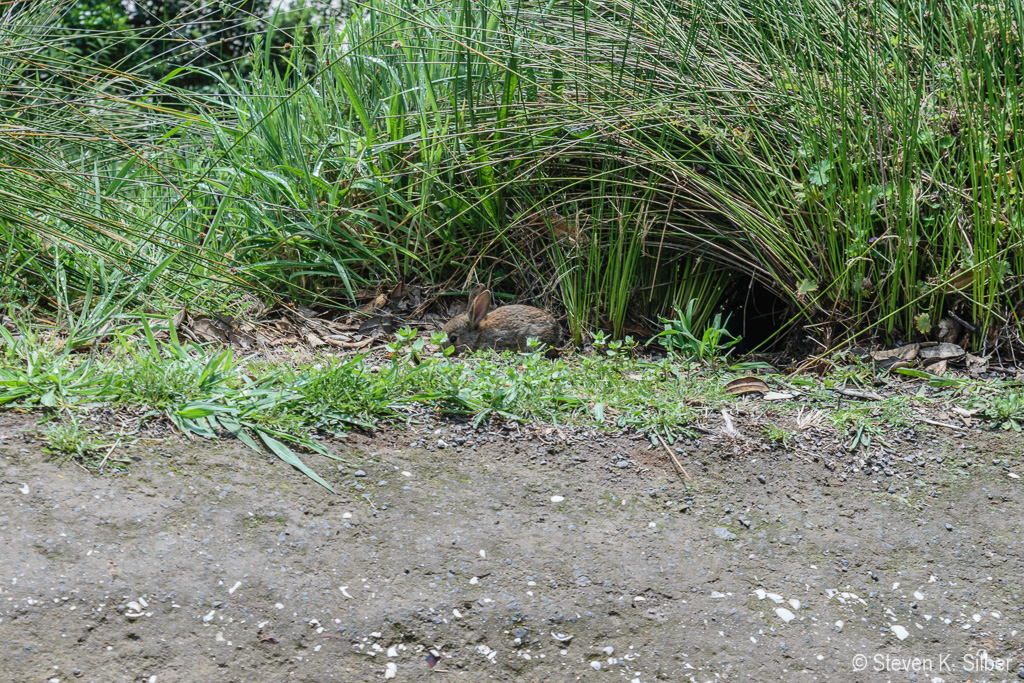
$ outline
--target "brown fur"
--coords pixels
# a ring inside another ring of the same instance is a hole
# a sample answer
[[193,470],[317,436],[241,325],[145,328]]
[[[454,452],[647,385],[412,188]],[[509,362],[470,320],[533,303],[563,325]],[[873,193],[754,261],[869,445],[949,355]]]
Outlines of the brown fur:
[[467,312],[454,317],[443,328],[457,352],[481,349],[527,351],[527,338],[535,338],[551,348],[557,347],[560,341],[560,329],[554,318],[545,311],[528,305],[509,305],[490,311],[491,293],[478,287],[470,295]]

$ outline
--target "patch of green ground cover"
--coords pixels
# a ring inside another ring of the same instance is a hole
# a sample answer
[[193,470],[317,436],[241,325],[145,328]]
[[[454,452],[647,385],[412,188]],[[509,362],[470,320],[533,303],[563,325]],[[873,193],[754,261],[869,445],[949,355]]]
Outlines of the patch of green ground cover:
[[584,424],[607,429],[629,428],[660,433],[671,441],[686,432],[686,425],[705,411],[724,403],[723,375],[677,357],[654,362],[637,357],[633,342],[600,343],[594,356],[574,356],[549,360],[540,346],[524,354],[483,352],[455,360],[444,346],[428,353],[425,339],[401,334],[398,342],[391,345],[391,359],[383,365],[371,365],[364,356],[342,361],[321,362],[289,369],[281,381],[302,396],[291,403],[291,409],[309,418],[309,424],[328,429],[344,426],[369,426],[378,421],[420,419],[428,414],[469,419],[477,426],[490,419],[561,424]]
[[[146,318],[135,330],[119,330],[104,352],[74,353],[57,339],[26,330],[16,336],[0,328],[4,343],[0,355],[0,403],[64,413],[68,419],[47,437],[54,449],[95,466],[95,449],[76,421],[79,411],[105,404],[139,407],[148,410],[143,419],[165,418],[182,432],[210,439],[233,436],[255,450],[271,452],[326,487],[331,488],[297,454],[303,451],[334,457],[313,437],[316,430],[329,432],[455,417],[479,425],[495,420],[639,432],[658,444],[696,435],[691,426],[738,400],[725,392],[726,382],[749,367],[712,365],[672,352],[656,360],[641,354],[633,341],[596,340],[593,354],[549,359],[539,345],[522,354],[483,352],[457,359],[438,334],[429,341],[405,329],[389,347],[390,358],[376,359],[363,355],[292,365],[250,362],[221,347],[179,342],[171,327],[159,332],[166,339],[160,342]],[[773,404],[771,409],[800,423],[799,411],[809,407],[822,413],[816,422],[846,433],[850,451],[885,442],[885,431],[915,425],[914,405],[974,406],[977,415],[1003,426],[1021,419],[1022,393],[1008,384],[961,379],[934,386],[923,380],[915,393],[907,393],[907,381],[879,375],[872,366],[844,366],[824,378],[788,378],[775,374],[762,375],[771,386],[800,388],[806,400]],[[880,401],[843,398],[833,390],[850,385],[870,386],[893,381]],[[788,434],[769,424],[764,436],[785,446]]]
[[41,435],[48,444],[43,450],[53,455],[60,461],[75,460],[88,468],[97,468],[104,462],[102,454],[111,444],[103,443],[96,435],[85,428],[76,417],[72,416],[69,420],[49,422]]

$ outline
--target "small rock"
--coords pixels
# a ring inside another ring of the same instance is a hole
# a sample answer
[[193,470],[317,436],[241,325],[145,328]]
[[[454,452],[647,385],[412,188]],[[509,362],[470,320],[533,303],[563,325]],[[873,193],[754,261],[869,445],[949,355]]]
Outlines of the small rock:
[[714,529],[714,534],[722,540],[729,541],[735,540],[739,537],[724,527],[718,527]]

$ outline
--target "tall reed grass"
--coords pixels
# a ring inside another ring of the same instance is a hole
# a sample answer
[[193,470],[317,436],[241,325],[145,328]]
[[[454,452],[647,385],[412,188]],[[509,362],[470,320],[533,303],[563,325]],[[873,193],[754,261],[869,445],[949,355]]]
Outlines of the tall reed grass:
[[[13,41],[0,58],[0,91],[7,92],[0,117],[1,235],[7,251],[5,286],[54,293],[109,287],[110,272],[134,282],[159,269],[150,297],[177,298],[195,288],[223,292],[240,284],[325,303],[351,305],[382,280],[418,279],[455,292],[475,280],[565,311],[576,342],[600,328],[621,335],[629,319],[665,315],[697,298],[699,319],[707,320],[737,288],[755,282],[789,304],[794,321],[823,343],[872,329],[895,340],[931,334],[940,317],[951,311],[975,329],[976,346],[1019,334],[1024,222],[1020,199],[1024,131],[1022,2],[981,5],[951,0],[842,4],[813,0],[592,1],[541,3],[517,0],[423,2],[372,0],[344,24],[299,26],[284,51],[272,28],[253,42],[256,71],[243,79],[219,71],[220,93],[202,96],[76,63],[39,62],[47,17],[18,15],[0,23],[0,38]],[[52,272],[68,273],[67,286],[53,279]]]

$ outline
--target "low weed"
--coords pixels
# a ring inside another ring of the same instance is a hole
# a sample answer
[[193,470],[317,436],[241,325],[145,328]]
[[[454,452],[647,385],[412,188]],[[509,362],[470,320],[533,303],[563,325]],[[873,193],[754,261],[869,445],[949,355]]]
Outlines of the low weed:
[[723,320],[721,314],[716,314],[712,320],[704,326],[703,330],[697,329],[694,311],[696,300],[691,298],[685,310],[675,309],[677,318],[671,319],[661,318],[664,329],[655,338],[663,347],[686,358],[692,358],[702,362],[716,363],[720,358],[727,356],[731,348],[741,341],[726,330],[728,316]]
[[48,424],[42,435],[47,444],[42,450],[53,455],[61,462],[74,460],[88,469],[99,467],[102,462],[101,450],[106,447],[91,432],[84,428],[76,417],[63,421],[55,421]]
[[763,437],[772,444],[780,447],[784,449],[788,448],[790,439],[792,438],[792,434],[778,426],[777,424],[770,422],[763,427],[762,432]]
[[1021,432],[1024,425],[1024,392],[1017,390],[1011,391],[995,392],[987,396],[982,397],[974,401],[974,405],[980,409],[980,414],[997,425],[1004,430],[1012,430],[1016,432]]

